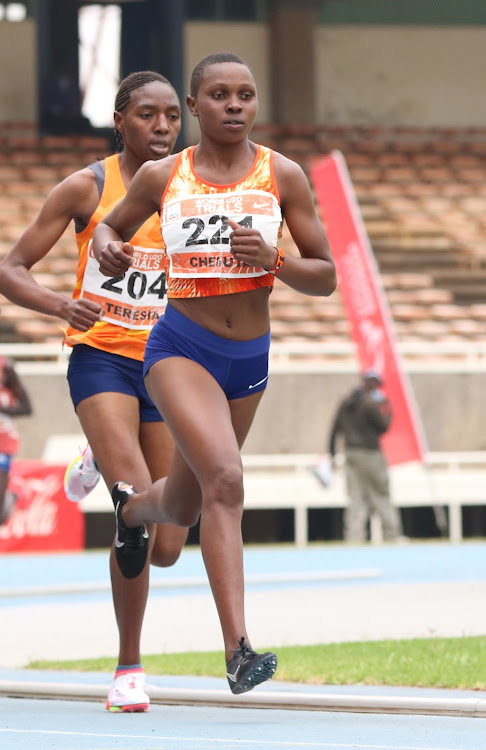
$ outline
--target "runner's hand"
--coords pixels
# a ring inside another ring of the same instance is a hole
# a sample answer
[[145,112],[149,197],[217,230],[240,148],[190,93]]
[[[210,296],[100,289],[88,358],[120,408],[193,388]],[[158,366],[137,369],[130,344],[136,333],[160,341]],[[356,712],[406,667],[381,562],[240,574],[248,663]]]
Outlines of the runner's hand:
[[84,332],[88,330],[98,321],[102,320],[103,314],[103,308],[97,303],[88,299],[81,298],[76,300],[71,300],[71,304],[68,309],[68,313],[66,319],[71,326],[77,330]]
[[242,227],[233,219],[229,219],[229,224],[233,231],[230,233],[230,243],[231,253],[235,259],[249,266],[268,268],[272,268],[275,264],[277,253],[276,249],[265,242],[261,234],[257,229]]
[[99,262],[100,271],[104,276],[114,277],[122,275],[129,269],[133,262],[133,254],[134,250],[132,245],[127,242],[121,242],[111,241],[101,250]]

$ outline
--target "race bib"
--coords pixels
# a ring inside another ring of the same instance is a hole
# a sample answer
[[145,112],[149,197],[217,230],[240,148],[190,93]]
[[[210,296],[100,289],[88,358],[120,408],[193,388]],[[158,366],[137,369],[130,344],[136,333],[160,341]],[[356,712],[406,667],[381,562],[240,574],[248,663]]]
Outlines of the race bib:
[[92,252],[91,241],[88,247],[88,255],[81,293],[82,297],[99,303],[104,311],[103,321],[131,329],[150,329],[163,314],[166,304],[166,288],[165,257],[160,248],[149,248],[134,246],[133,265],[124,274],[111,278],[105,276],[100,272],[98,263]]
[[164,204],[161,217],[161,229],[170,263],[169,272],[170,277],[214,278],[221,277],[254,277],[269,273],[261,267],[249,266],[235,259],[231,254],[229,236],[232,231],[228,221],[233,218],[240,226],[257,229],[268,244],[276,247],[282,218],[281,210],[277,200],[273,194],[260,190],[242,190],[233,192],[209,194],[191,194],[180,196]]

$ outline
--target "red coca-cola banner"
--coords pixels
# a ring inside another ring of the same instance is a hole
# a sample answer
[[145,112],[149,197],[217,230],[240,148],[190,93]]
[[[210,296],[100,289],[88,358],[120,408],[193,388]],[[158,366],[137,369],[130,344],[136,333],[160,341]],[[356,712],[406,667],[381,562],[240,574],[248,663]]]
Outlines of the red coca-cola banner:
[[10,473],[9,489],[18,496],[12,513],[6,524],[0,526],[0,553],[5,552],[73,551],[83,549],[85,544],[85,533],[84,514],[76,503],[71,502],[66,498],[63,487],[63,480],[66,467],[59,465],[51,465],[39,460],[15,460],[12,465]]
[[337,150],[313,164],[312,178],[329,240],[337,271],[339,288],[362,370],[371,368],[378,371],[384,382],[384,389],[393,407],[392,425],[383,438],[383,448],[389,464],[398,464],[410,461],[423,461],[425,456],[425,443],[420,422],[410,386],[400,361],[390,314],[374,257],[364,225],[343,155]]

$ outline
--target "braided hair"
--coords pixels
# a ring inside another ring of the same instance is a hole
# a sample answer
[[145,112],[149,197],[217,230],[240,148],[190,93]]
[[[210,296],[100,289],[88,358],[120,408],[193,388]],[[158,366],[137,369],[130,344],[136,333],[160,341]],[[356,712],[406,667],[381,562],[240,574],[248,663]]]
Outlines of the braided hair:
[[[167,85],[173,88],[169,80],[161,74],[153,71],[139,71],[131,74],[122,80],[118,89],[114,107],[116,112],[122,112],[126,108],[130,101],[132,93],[139,88],[154,81],[158,81]],[[114,140],[114,149],[116,153],[122,152],[124,147],[123,138],[122,134],[115,127]]]

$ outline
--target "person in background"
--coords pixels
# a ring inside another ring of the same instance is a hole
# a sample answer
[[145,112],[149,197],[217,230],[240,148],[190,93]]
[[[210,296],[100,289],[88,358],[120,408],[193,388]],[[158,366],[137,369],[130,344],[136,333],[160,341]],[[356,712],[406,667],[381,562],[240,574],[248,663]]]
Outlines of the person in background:
[[[122,474],[140,488],[149,488],[153,481],[167,474],[174,452],[173,439],[147,392],[142,373],[144,349],[151,327],[162,314],[166,304],[166,279],[157,211],[131,237],[135,250],[134,264],[129,272],[103,276],[91,251],[92,236],[98,223],[125,195],[134,176],[144,162],[162,160],[173,151],[181,126],[180,102],[174,88],[165,77],[155,71],[139,71],[131,74],[121,82],[116,96],[114,117],[117,153],[72,174],[51,191],[38,216],[26,230],[0,266],[0,291],[17,304],[68,321],[65,343],[73,347],[68,368],[68,379],[72,400],[89,446],[68,468],[64,485],[71,500],[81,500],[97,483],[100,472],[109,489]],[[119,634],[119,657],[114,679],[109,691],[106,707],[113,712],[142,712],[149,710],[149,698],[144,689],[145,675],[141,664],[140,639],[149,586],[149,562],[130,581],[120,574],[112,549],[110,568],[114,605]],[[74,225],[79,256],[73,298],[40,286],[30,269],[51,250],[72,221]],[[148,530],[149,561],[165,568],[176,563],[187,536],[187,530],[173,526],[152,524]]]
[[349,542],[361,543],[367,539],[367,524],[371,514],[375,513],[381,518],[384,540],[397,540],[402,538],[402,529],[399,511],[391,502],[388,464],[380,445],[380,438],[388,430],[392,420],[392,406],[382,391],[383,382],[379,373],[374,370],[366,370],[362,375],[360,386],[352,391],[340,404],[335,415],[330,432],[328,451],[334,465],[337,441],[342,438],[344,443],[345,473],[348,501],[344,516],[344,539]]
[[[177,447],[169,475],[145,491],[129,482],[122,471],[112,491],[119,538],[128,544],[118,549],[117,560],[125,576],[143,567],[147,550],[143,534],[146,522],[174,523],[187,528],[200,521],[201,549],[223,632],[227,681],[232,692],[240,695],[273,676],[277,666],[276,654],[254,652],[247,631],[244,612],[243,547],[241,529],[243,506],[243,472],[240,452],[268,382],[268,357],[270,341],[269,297],[276,279],[305,294],[324,297],[332,294],[336,285],[335,270],[323,225],[316,212],[309,184],[301,166],[282,155],[248,139],[257,112],[258,100],[256,82],[247,63],[229,51],[208,56],[194,68],[187,103],[201,130],[199,143],[162,162],[142,165],[125,197],[98,226],[93,237],[93,250],[107,276],[126,271],[133,263],[134,249],[129,240],[136,228],[159,209],[165,252],[169,261],[167,308],[152,330],[145,350],[144,367],[146,387],[174,436]],[[298,250],[288,257],[278,244],[283,216]]]
[[28,416],[32,413],[30,398],[15,369],[13,360],[0,357],[0,525],[5,524],[12,511],[16,497],[8,488],[10,470],[13,457],[17,454],[19,447],[19,434],[12,418]]

